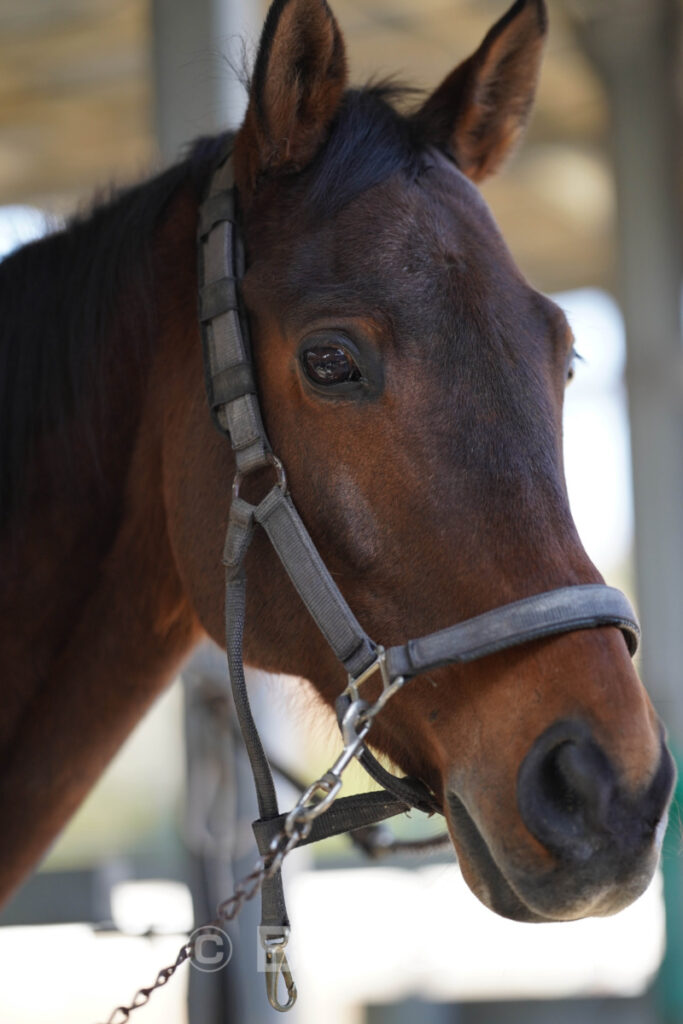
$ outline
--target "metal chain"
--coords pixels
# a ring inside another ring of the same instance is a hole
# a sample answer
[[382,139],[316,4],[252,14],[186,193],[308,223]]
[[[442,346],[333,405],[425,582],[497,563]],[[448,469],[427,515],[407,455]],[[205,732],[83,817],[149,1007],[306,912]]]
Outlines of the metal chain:
[[147,1004],[154,991],[164,986],[174,974],[177,969],[183,962],[192,956],[195,942],[187,942],[180,949],[174,963],[160,970],[154,982],[151,986],[137,990],[130,1004],[116,1007],[107,1020],[107,1024],[124,1024],[129,1020],[131,1012]]
[[[314,820],[332,805],[341,790],[343,773],[353,759],[360,751],[374,719],[387,700],[403,683],[402,677],[390,682],[386,674],[383,649],[378,648],[377,660],[363,676],[349,684],[349,691],[354,697],[345,714],[341,725],[343,741],[343,750],[328,771],[309,786],[286,817],[283,830],[273,838],[267,854],[256,861],[253,870],[238,882],[232,895],[218,905],[216,919],[202,926],[194,932],[192,938],[181,947],[174,963],[160,970],[152,986],[139,988],[130,1003],[116,1007],[105,1024],[126,1024],[132,1012],[147,1004],[152,994],[167,983],[182,963],[193,957],[196,940],[203,931],[235,919],[245,903],[258,894],[266,879],[271,877],[280,869],[285,858],[310,833]],[[380,671],[383,683],[382,691],[374,703],[370,704],[358,697],[358,685],[376,671]]]

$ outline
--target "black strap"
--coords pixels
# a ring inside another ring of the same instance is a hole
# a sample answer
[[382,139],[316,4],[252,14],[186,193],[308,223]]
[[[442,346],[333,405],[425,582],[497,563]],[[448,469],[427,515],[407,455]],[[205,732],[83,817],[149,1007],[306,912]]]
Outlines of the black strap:
[[[243,653],[242,649],[245,608],[246,580],[242,573],[234,577],[228,567],[226,571],[226,590],[225,611],[228,666],[234,701],[243,738],[252,769],[261,819],[271,820],[279,818],[279,808],[271,770],[251,710],[243,669]],[[264,880],[261,891],[262,911],[261,926],[288,928],[289,924],[280,869]]]
[[620,591],[602,584],[586,584],[560,588],[510,603],[437,632],[389,649],[386,653],[388,670],[391,677],[401,676],[406,679],[447,664],[469,662],[526,643],[562,633],[607,625],[619,628],[622,632],[632,657],[637,650],[640,634],[639,627],[629,600]]
[[[348,833],[351,842],[367,856],[372,859],[380,859],[394,853],[411,854],[422,854],[434,852],[446,846],[450,847],[451,841],[449,832],[442,832],[435,835],[413,840],[397,839],[383,822],[372,821],[366,825],[352,824],[342,830]],[[307,787],[307,783],[299,777],[281,762],[275,759],[269,754],[269,763],[273,774],[282,777],[296,792],[303,793]],[[287,815],[281,815],[279,819],[274,819],[266,824],[263,836],[256,841],[260,850],[266,848],[280,823],[284,824]],[[319,836],[316,830],[305,842],[314,842],[327,836]],[[362,799],[363,805],[369,808],[365,795],[341,800],[353,800]],[[385,794],[376,794],[383,798],[388,809],[391,805]],[[399,809],[396,813],[402,813],[401,807],[409,808],[398,800],[396,805]],[[254,822],[253,828],[260,830],[262,822]],[[328,834],[341,834],[337,831]]]
[[[367,747],[363,747],[357,758],[371,777],[387,791],[395,797],[396,801],[409,807],[413,807],[428,814],[441,811],[441,807],[435,796],[420,780],[409,777],[402,777],[395,775],[384,768]],[[346,691],[335,701],[335,710],[340,726],[351,703],[351,695]]]
[[234,192],[230,189],[225,189],[207,197],[200,207],[198,233],[200,240],[207,236],[216,225],[224,221],[234,222],[235,214]]
[[235,278],[226,276],[208,283],[200,289],[199,318],[201,322],[209,322],[221,314],[237,309],[237,291]]
[[[299,842],[299,846],[305,845],[372,825],[408,811],[411,807],[386,792],[372,792],[339,798],[319,817],[313,820],[311,831],[308,836]],[[261,818],[252,824],[260,854],[267,853],[271,840],[282,831],[287,815],[282,814],[272,818]]]
[[231,365],[212,377],[211,384],[211,409],[226,405],[243,395],[257,393],[252,368],[250,362],[242,362]]
[[309,612],[337,657],[351,676],[360,675],[375,659],[376,647],[358,622],[321,558],[290,497],[280,487],[272,489],[255,510],[255,519],[263,526],[288,574]]

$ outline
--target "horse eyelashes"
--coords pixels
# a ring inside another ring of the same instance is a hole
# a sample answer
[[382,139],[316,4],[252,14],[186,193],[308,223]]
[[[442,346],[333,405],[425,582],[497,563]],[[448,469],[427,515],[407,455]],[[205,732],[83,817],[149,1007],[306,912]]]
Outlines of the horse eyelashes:
[[566,375],[566,383],[569,384],[574,379],[576,372],[576,362],[586,362],[583,356],[577,351],[575,347],[572,347],[568,363]]

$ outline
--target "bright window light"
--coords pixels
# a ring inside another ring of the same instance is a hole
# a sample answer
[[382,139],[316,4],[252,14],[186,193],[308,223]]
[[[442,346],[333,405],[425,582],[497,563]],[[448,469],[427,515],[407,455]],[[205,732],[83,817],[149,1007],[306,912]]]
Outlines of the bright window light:
[[381,868],[303,872],[290,879],[289,900],[292,934],[288,955],[299,989],[302,1024],[328,1019],[327,1007],[335,1006],[334,1024],[353,1024],[358,1004],[398,1001],[414,996],[434,1001],[454,1002],[476,1000],[641,995],[650,983],[662,957],[664,945],[664,912],[659,877],[631,907],[613,917],[554,924],[518,924],[492,914],[469,892],[456,865],[437,865],[413,870]]
[[625,343],[623,322],[618,305],[607,293],[594,289],[583,289],[554,296],[555,300],[566,313],[575,336],[575,347],[581,358],[576,364],[576,374],[566,393],[564,425],[565,470],[572,511],[580,536],[589,555],[606,577],[623,567],[629,560],[633,539],[633,518],[629,428],[626,392],[624,383]]
[[0,206],[0,260],[22,245],[42,236],[52,228],[44,212],[34,207],[20,205]]

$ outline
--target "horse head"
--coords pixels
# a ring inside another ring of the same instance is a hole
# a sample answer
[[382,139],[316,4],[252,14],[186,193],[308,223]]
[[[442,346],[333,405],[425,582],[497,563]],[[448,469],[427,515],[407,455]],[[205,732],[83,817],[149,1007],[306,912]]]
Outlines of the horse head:
[[[490,29],[481,46],[415,110],[398,112],[405,96],[391,85],[348,90],[344,41],[333,15],[324,0],[275,0],[268,15],[252,77],[247,114],[233,146],[247,260],[242,293],[249,317],[262,410],[273,447],[285,463],[292,497],[329,570],[366,631],[387,647],[531,595],[570,585],[602,582],[576,534],[569,507],[562,462],[562,406],[574,355],[572,335],[562,311],[527,282],[516,266],[476,185],[497,169],[522,133],[533,101],[546,30],[544,0],[520,0]],[[653,876],[674,775],[660,725],[617,627],[604,627],[547,638],[464,665],[448,665],[413,679],[378,716],[372,742],[404,771],[424,781],[440,799],[466,882],[488,907],[512,919],[542,921],[615,913],[640,894]],[[309,678],[329,705],[344,688],[344,674],[317,632],[264,539],[257,538],[247,560],[250,590],[245,648],[249,663]],[[204,536],[175,546],[196,554],[184,573],[202,622],[218,640],[223,633],[215,595],[206,584],[209,556]],[[226,508],[225,482],[193,479],[228,457],[219,455],[185,471],[194,492]]]

